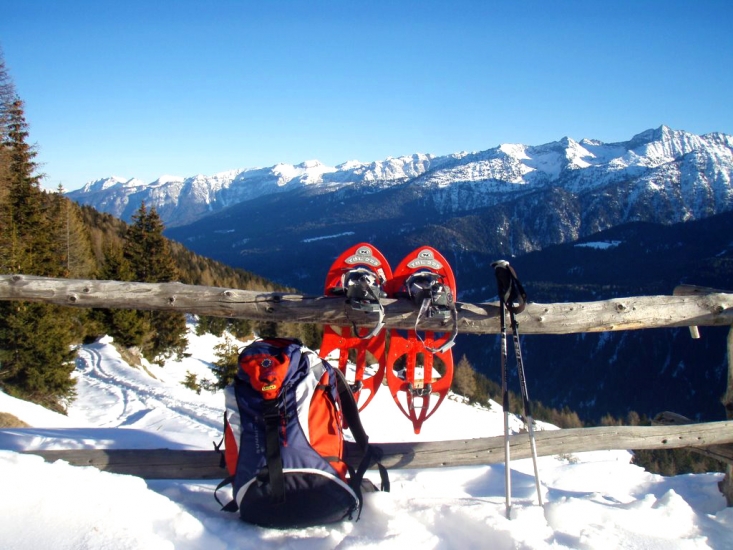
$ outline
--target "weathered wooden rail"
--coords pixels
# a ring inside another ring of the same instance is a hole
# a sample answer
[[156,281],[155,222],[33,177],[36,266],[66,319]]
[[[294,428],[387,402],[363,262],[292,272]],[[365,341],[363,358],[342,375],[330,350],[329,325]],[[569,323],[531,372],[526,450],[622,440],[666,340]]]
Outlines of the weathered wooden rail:
[[[18,300],[51,303],[73,307],[179,311],[194,314],[265,321],[370,326],[374,321],[369,314],[354,310],[341,298],[274,292],[270,293],[175,283],[145,283],[110,281],[57,279],[22,275],[0,275],[0,300]],[[733,326],[733,292],[684,286],[675,289],[674,295],[619,298],[601,301],[544,304],[530,303],[520,317],[523,334],[565,334],[689,326],[693,337],[698,337],[698,326]],[[733,335],[732,328],[728,338],[729,375],[727,391],[722,401],[728,413],[728,422],[672,426],[594,428],[540,432],[536,434],[538,450],[543,455],[610,449],[706,448],[714,450],[733,443]],[[221,477],[217,454],[207,451],[134,450],[94,450],[90,451],[33,451],[49,459],[60,458],[76,463],[144,476]],[[385,465],[392,468],[409,467],[417,468],[469,464],[487,464],[503,460],[500,450],[504,438],[490,438],[479,440],[419,443],[387,443],[380,445],[385,453]],[[498,303],[462,303],[458,302],[458,333],[495,334],[500,331]],[[385,327],[407,329],[414,327],[416,310],[407,300],[387,299],[385,303]],[[512,436],[512,457],[528,457],[528,444],[523,437]],[[722,490],[733,507],[733,466],[729,465]],[[427,329],[438,330],[446,328],[439,319],[432,319],[421,324]]]
[[[733,464],[733,445],[724,445],[717,444],[701,447],[692,446],[690,450],[703,455],[729,464]],[[669,426],[696,425],[694,421],[681,415],[671,412],[661,412],[652,421],[652,425],[657,426]]]
[[[74,307],[179,311],[192,314],[257,320],[328,324],[348,326],[353,322],[361,326],[372,326],[374,321],[368,313],[356,311],[346,305],[346,298],[303,295],[277,292],[263,292],[170,283],[144,283],[111,281],[59,279],[21,275],[0,275],[0,300],[20,300],[51,303]],[[691,326],[712,326],[733,325],[733,294],[714,292],[687,295],[632,297],[599,301],[544,304],[530,302],[521,316],[522,334],[561,334]],[[462,333],[487,334],[499,332],[498,303],[471,304],[458,302],[459,318],[458,331]],[[414,328],[416,310],[410,301],[402,299],[385,299],[385,324],[387,328]],[[420,325],[432,329],[445,328],[445,321],[425,319]]]
[[[624,449],[668,449],[690,447],[715,446],[733,442],[733,421],[675,426],[621,426],[551,430],[535,432],[538,456],[548,456],[586,451]],[[220,479],[226,476],[220,465],[220,454],[214,451],[178,450],[161,449],[151,450],[120,450],[79,449],[75,450],[39,450],[26,452],[42,456],[49,461],[61,459],[74,465],[93,466],[105,471],[135,475],[148,479]],[[499,463],[504,461],[504,436],[467,440],[431,442],[375,443],[382,451],[382,464],[390,469],[450,467]],[[530,458],[530,447],[526,434],[510,435],[510,450],[513,459]],[[355,444],[347,443],[346,462],[356,468],[359,464],[362,455]]]

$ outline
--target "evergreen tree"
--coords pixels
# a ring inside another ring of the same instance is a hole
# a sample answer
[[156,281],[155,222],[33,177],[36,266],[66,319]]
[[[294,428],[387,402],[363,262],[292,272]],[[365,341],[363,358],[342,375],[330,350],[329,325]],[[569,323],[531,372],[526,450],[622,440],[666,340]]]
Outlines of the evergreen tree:
[[[0,259],[0,272],[50,276],[59,276],[62,272],[49,238],[48,201],[40,187],[41,176],[36,174],[35,151],[27,142],[28,130],[22,101],[16,96],[9,96],[12,89],[0,56],[0,163],[0,220],[1,226]],[[74,368],[74,351],[70,348],[74,338],[74,319],[69,309],[54,305],[3,301],[0,305],[0,388],[9,393],[60,410],[74,395],[74,382],[69,376]]]
[[[4,266],[5,260],[9,255],[10,237],[7,204],[9,183],[10,149],[1,145],[0,150],[0,267]],[[13,85],[6,70],[3,55],[0,49],[0,144],[5,144],[9,129],[9,106],[15,96]]]
[[253,324],[253,331],[257,337],[262,338],[268,338],[283,337],[287,335],[279,330],[279,324],[275,322],[269,321],[255,321]]
[[451,388],[453,392],[468,398],[472,401],[476,400],[478,386],[476,380],[476,374],[472,366],[464,354],[461,359],[455,367]]
[[3,302],[0,307],[0,387],[9,394],[32,401],[63,413],[66,405],[74,398],[74,380],[70,377],[74,369],[76,352],[70,345],[74,337],[73,326],[68,315],[62,307],[22,302]]
[[9,272],[9,261],[11,249],[10,229],[8,196],[9,194],[9,169],[10,165],[9,156],[9,150],[4,147],[0,146],[0,272]]
[[319,347],[323,337],[323,327],[320,325],[312,323],[303,323],[299,325],[299,333],[298,337],[308,348],[315,349]]
[[205,385],[206,389],[214,391],[224,388],[234,380],[238,367],[238,363],[239,349],[236,342],[232,340],[227,336],[224,341],[214,347],[217,359],[214,363],[211,369],[217,379],[216,383]]
[[144,201],[132,219],[133,223],[128,227],[125,246],[125,256],[129,261],[134,273],[135,280],[142,282],[169,282],[178,279],[178,269],[169,248],[168,241],[163,235],[164,225],[155,208],[147,209]]
[[52,206],[51,210],[52,230],[51,237],[55,255],[63,271],[63,277],[72,278],[84,278],[89,277],[95,272],[96,264],[92,251],[89,229],[84,225],[79,212],[79,207],[63,195],[63,187],[59,185],[57,194],[52,195]]
[[248,319],[229,319],[228,329],[234,336],[241,340],[247,339],[251,336],[252,332],[252,321]]
[[41,275],[55,274],[53,258],[46,231],[48,223],[44,213],[44,197],[40,187],[41,176],[36,174],[35,151],[27,142],[28,133],[22,101],[16,97],[5,107],[6,123],[6,130],[2,144],[5,160],[8,164],[5,168],[5,177],[2,183],[5,193],[3,218],[4,224],[3,231],[7,238],[2,265],[7,272]]
[[[143,349],[151,334],[151,328],[149,322],[149,316],[144,312],[128,309],[102,309],[94,311],[93,317],[101,323],[104,332],[113,337],[114,341],[120,345],[127,348],[137,347]],[[135,277],[128,261],[124,256],[122,248],[114,243],[110,243],[105,246],[103,264],[98,274],[100,279],[105,280],[130,281]]]
[[16,93],[14,85],[7,70],[4,59],[4,55],[0,47],[0,136],[4,139],[5,133],[4,129],[8,123],[8,118],[4,108],[11,103],[16,96]]
[[[128,228],[124,248],[124,256],[128,261],[135,280],[141,282],[170,282],[177,279],[177,267],[169,248],[167,239],[163,235],[164,226],[155,208],[147,209],[144,201],[134,216],[132,225]],[[144,314],[153,332],[151,338],[143,344],[142,353],[147,359],[161,363],[167,358],[174,356],[181,357],[187,346],[185,315],[176,312],[152,311]]]
[[228,325],[228,320],[222,317],[200,316],[196,325],[196,334],[201,335],[208,333],[218,336],[222,336]]

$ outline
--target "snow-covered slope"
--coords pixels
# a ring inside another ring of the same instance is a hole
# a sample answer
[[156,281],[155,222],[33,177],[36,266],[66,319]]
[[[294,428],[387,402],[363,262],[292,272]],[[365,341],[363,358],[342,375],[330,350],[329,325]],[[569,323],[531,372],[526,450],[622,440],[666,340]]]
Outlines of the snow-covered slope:
[[229,206],[265,195],[310,187],[325,192],[351,185],[364,185],[367,192],[408,182],[436,192],[436,202],[443,211],[458,212],[508,201],[517,193],[553,186],[575,193],[588,192],[611,185],[630,184],[634,194],[629,201],[646,197],[646,190],[664,195],[677,194],[682,208],[688,209],[690,217],[701,217],[733,208],[731,181],[733,174],[733,137],[717,133],[700,136],[662,126],[636,135],[626,142],[607,144],[586,138],[578,142],[566,136],[559,141],[537,146],[506,144],[485,151],[438,156],[418,154],[369,163],[351,161],[330,168],[315,160],[295,165],[280,164],[267,168],[232,170],[209,176],[200,175],[184,178],[166,176],[146,185],[137,180],[108,178],[89,183],[68,195],[75,200],[128,221],[143,200],[157,209],[168,226],[182,225]]
[[[233,515],[221,512],[213,497],[216,481],[144,481],[134,477],[99,472],[92,468],[73,467],[61,461],[49,465],[38,457],[17,452],[35,448],[211,448],[211,442],[220,439],[224,397],[220,394],[196,393],[180,385],[187,372],[209,377],[215,337],[198,335],[189,334],[189,358],[160,367],[133,368],[126,364],[108,339],[80,348],[76,374],[79,396],[66,418],[0,393],[0,411],[11,412],[34,427],[0,430],[0,538],[3,548],[22,550],[49,547],[60,549],[248,549],[305,548],[309,549],[424,548],[498,548],[549,549],[576,548],[719,549],[732,548],[733,509],[727,509],[716,487],[720,474],[691,475],[666,478],[648,473],[630,463],[627,451],[598,452],[539,459],[545,508],[537,507],[531,460],[512,462],[514,507],[511,521],[504,514],[504,465],[426,470],[391,470],[392,492],[366,495],[361,521],[300,530],[274,531],[246,525]],[[413,435],[410,423],[398,410],[384,387],[363,413],[365,426],[373,441],[458,439],[502,434],[502,413],[497,403],[480,409],[450,398],[424,426],[421,436]]]

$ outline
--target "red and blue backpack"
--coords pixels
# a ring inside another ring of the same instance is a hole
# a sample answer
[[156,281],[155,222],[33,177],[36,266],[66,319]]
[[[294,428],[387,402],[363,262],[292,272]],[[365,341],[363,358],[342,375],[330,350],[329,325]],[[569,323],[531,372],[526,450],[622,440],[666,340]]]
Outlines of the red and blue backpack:
[[[295,339],[273,338],[254,341],[239,354],[237,377],[225,390],[226,408],[224,428],[224,461],[229,475],[216,490],[231,482],[234,499],[222,509],[229,511],[238,511],[242,520],[262,526],[278,528],[296,528],[330,523],[359,516],[362,504],[362,485],[373,491],[375,486],[363,478],[367,469],[376,462],[382,477],[382,490],[390,490],[386,471],[377,460],[378,450],[371,446],[361,424],[357,407],[350,389],[342,373]],[[344,429],[347,425],[363,457],[359,465],[353,469],[345,460]]]

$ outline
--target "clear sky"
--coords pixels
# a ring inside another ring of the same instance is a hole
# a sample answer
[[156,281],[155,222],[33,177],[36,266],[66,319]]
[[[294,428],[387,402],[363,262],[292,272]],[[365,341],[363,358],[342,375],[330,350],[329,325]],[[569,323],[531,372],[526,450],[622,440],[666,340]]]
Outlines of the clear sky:
[[112,175],[150,182],[162,175],[187,176],[316,159],[332,166],[351,160],[367,162],[416,153],[446,154],[489,149],[504,143],[542,144],[568,136],[578,140],[587,137],[607,142],[624,141],[644,130],[664,125],[700,134],[716,131],[733,134],[733,2],[729,0],[582,0],[433,1],[367,0],[235,1],[151,0],[0,0],[0,43],[9,72],[25,105],[31,140],[37,145],[46,187],[76,188],[88,181]]

